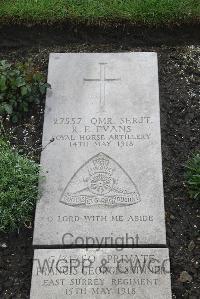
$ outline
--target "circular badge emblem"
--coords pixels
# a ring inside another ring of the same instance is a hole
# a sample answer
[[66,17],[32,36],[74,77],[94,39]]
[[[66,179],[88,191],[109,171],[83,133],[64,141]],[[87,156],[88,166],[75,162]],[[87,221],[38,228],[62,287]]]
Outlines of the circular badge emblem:
[[91,192],[97,195],[102,195],[106,194],[111,191],[113,184],[113,178],[109,175],[105,173],[97,173],[90,178],[89,183],[89,188]]

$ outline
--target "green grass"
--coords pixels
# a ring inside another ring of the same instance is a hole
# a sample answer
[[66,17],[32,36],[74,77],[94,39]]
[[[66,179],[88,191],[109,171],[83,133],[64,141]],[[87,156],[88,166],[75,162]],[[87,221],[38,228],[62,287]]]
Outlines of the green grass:
[[19,228],[24,225],[24,223],[32,220],[32,212],[35,206],[38,194],[38,181],[39,165],[23,156],[19,155],[16,151],[13,151],[9,144],[1,139],[0,140],[0,231],[6,232],[8,231],[12,231]]
[[187,163],[186,168],[186,179],[189,192],[191,198],[200,200],[200,152],[197,152],[199,153],[193,155],[189,160]]
[[22,23],[28,24],[53,23],[69,21],[95,23],[120,22],[127,21],[136,24],[146,24],[150,25],[191,23],[195,22],[199,22],[200,16],[200,0],[0,0],[0,23]]

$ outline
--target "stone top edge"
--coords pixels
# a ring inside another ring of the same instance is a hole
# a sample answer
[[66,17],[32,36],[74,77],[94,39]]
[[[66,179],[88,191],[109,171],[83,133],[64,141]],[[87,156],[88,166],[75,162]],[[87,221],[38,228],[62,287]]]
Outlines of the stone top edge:
[[72,56],[75,56],[80,55],[78,56],[97,55],[129,55],[135,55],[139,56],[143,55],[150,56],[157,56],[157,52],[151,52],[153,51],[147,52],[135,52],[129,51],[131,52],[86,52],[82,53],[78,52],[65,52],[67,53],[61,52],[53,52],[48,55],[51,56],[57,55],[64,56],[68,55]]
[[[79,248],[55,248],[51,247],[53,248],[33,248],[35,253],[35,251],[66,251],[87,251],[95,251],[99,252],[100,251],[118,251],[119,248],[89,248],[85,247]],[[123,250],[118,252],[122,252],[127,250],[130,251],[150,251],[154,250],[163,251],[169,252],[169,248],[167,247],[142,247],[138,248],[134,247],[132,248],[123,248]]]

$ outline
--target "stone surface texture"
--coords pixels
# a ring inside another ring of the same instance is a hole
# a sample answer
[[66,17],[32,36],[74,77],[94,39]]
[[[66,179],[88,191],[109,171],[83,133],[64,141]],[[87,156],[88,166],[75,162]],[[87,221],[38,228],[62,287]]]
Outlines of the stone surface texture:
[[62,299],[66,298],[83,299],[94,298],[99,299],[108,298],[112,299],[121,298],[126,299],[130,298],[143,299],[171,299],[170,271],[168,249],[162,248],[158,249],[152,248],[144,248],[126,249],[120,251],[115,249],[48,249],[35,250],[35,254],[33,266],[32,286],[30,299]]
[[161,148],[159,99],[157,54],[153,53],[90,53],[67,54],[55,53],[50,55],[48,78],[51,88],[47,93],[43,135],[43,150],[41,158],[43,173],[46,178],[40,185],[42,196],[37,205],[35,222],[34,239],[34,245],[81,245],[94,244],[98,245],[127,244],[148,244],[161,245],[166,244]]

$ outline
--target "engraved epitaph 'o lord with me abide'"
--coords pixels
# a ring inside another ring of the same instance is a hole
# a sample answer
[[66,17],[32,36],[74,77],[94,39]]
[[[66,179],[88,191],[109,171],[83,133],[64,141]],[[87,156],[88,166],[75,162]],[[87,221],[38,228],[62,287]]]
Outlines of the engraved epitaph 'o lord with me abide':
[[[54,53],[50,55],[48,74],[48,81],[52,88],[47,92],[44,122],[41,161],[42,169],[46,179],[39,184],[43,193],[36,210],[34,236],[34,245],[44,249],[35,249],[30,299],[61,299],[72,298],[77,299],[110,298],[171,299],[169,255],[166,244],[161,149],[157,54],[152,53]],[[123,243],[124,247],[136,245],[140,248],[121,248]],[[79,249],[77,245],[96,247]],[[113,244],[119,248],[111,248]],[[138,260],[139,266],[134,266]],[[75,263],[75,268],[70,262]],[[110,248],[98,248],[106,246]]]
[[[41,183],[42,196],[37,205],[35,222],[34,245],[62,245],[62,237],[68,232],[74,235],[79,234],[83,239],[91,235],[101,240],[105,235],[115,238],[128,234],[132,236],[139,235],[139,244],[166,244],[162,172],[158,78],[157,59],[156,53],[98,53],[90,54],[82,53],[76,54],[70,53],[66,54],[54,53],[50,55],[48,74],[48,81],[51,85],[51,89],[47,92],[43,134],[43,144],[45,148],[41,156],[41,164],[46,177],[45,182]],[[54,142],[49,143],[53,138]]]

